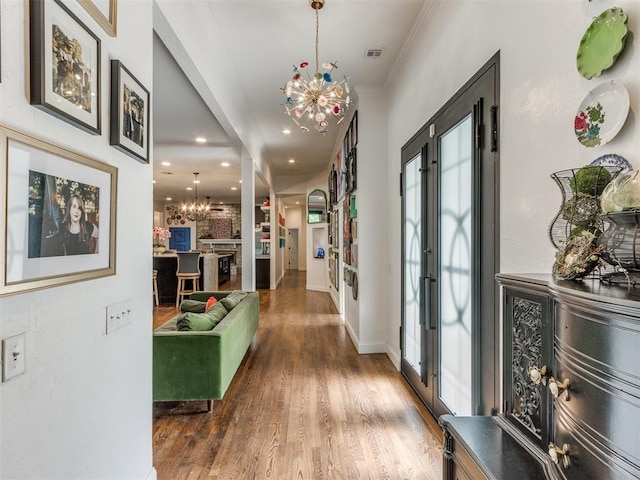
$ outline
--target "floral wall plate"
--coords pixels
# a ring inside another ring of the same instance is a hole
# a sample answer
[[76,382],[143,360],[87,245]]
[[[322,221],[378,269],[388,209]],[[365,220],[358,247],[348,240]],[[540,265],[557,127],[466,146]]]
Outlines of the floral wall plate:
[[613,139],[621,129],[625,122],[629,111],[629,97],[627,89],[620,82],[612,81],[600,85],[588,93],[582,102],[574,119],[574,130],[577,138],[585,147],[594,147],[604,145]]
[[597,17],[593,21],[584,34],[580,42],[577,54],[577,69],[582,76],[588,79],[598,76],[605,70],[612,66],[624,48],[628,30],[626,25],[627,16],[621,8],[614,7],[603,12]]

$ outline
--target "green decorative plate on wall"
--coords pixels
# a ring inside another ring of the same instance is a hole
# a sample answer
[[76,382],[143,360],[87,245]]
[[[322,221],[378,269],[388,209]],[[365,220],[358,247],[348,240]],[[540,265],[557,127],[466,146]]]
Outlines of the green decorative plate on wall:
[[582,76],[588,79],[599,76],[614,64],[618,56],[624,48],[628,30],[626,24],[628,18],[621,8],[615,7],[604,11],[599,16],[595,18],[582,37],[577,54],[577,69]]

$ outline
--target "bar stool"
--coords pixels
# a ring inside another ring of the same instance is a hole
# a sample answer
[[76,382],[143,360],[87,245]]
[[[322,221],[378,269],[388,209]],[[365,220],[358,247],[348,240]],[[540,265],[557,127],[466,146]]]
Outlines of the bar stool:
[[153,293],[155,301],[155,305],[157,306],[159,305],[158,286],[157,281],[158,271],[154,269],[152,278],[153,282]]
[[[186,296],[200,289],[199,286],[200,273],[199,262],[200,252],[177,252],[177,274],[178,284],[177,289],[176,308],[178,308],[182,299]],[[187,290],[186,283],[188,280],[192,280],[192,289]]]

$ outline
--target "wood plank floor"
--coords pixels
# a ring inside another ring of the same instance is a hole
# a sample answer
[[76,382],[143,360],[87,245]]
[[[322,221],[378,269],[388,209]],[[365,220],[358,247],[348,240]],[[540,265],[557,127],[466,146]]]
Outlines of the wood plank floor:
[[[389,360],[385,354],[358,355],[328,294],[305,290],[305,272],[288,274],[277,291],[260,290],[260,327],[252,344],[223,400],[214,402],[212,413],[206,413],[206,402],[158,402],[154,404],[153,445],[154,462],[159,480],[200,479],[248,480],[253,479],[298,480],[401,479],[424,480],[441,478],[442,436],[433,419]],[[154,308],[154,325],[161,324],[175,314],[175,308],[162,306]],[[231,280],[227,289],[241,288]]]

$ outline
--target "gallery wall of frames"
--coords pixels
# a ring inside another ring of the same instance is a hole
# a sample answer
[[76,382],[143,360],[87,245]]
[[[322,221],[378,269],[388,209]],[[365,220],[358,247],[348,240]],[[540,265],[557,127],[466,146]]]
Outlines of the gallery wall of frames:
[[[0,280],[0,296],[101,277],[115,274],[116,203],[118,169],[112,166],[5,125],[0,125],[0,152],[3,157],[0,177],[7,195],[0,200],[0,210],[8,212],[3,225],[5,234],[0,237],[0,248],[5,259],[11,258],[12,262],[2,262]],[[29,59],[28,97],[31,105],[92,135],[106,135],[111,146],[141,163],[149,165],[150,121],[150,92],[120,60],[107,57],[102,50],[102,38],[117,36],[117,0],[95,3],[90,0],[77,0],[101,28],[92,31],[62,0],[30,0],[28,5]],[[108,86],[101,85],[103,68],[110,69]],[[102,105],[102,88],[109,89],[109,105]],[[101,123],[103,109],[109,109],[107,126]],[[19,245],[13,239],[25,239]]]
[[[328,178],[329,204],[329,218],[328,241],[330,246],[329,265],[329,274],[331,285],[338,291],[340,287],[339,275],[340,251],[342,254],[343,271],[342,276],[343,282],[350,288],[353,299],[357,301],[358,293],[358,277],[357,273],[358,261],[357,220],[356,195],[357,181],[358,111],[355,111],[344,137],[342,144],[332,165]],[[340,245],[339,226],[341,220],[343,224],[342,246]],[[342,219],[338,218],[337,212],[341,203],[343,208]]]

